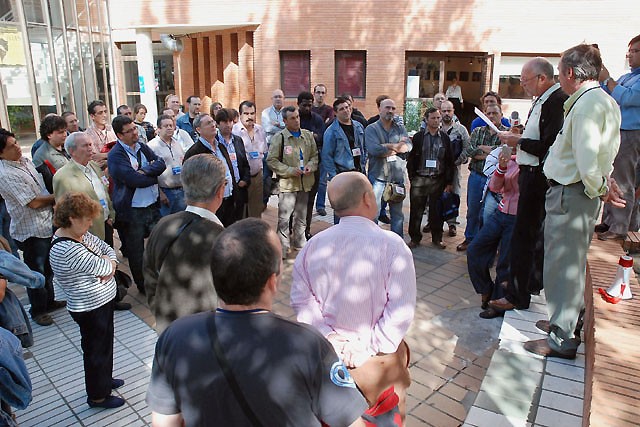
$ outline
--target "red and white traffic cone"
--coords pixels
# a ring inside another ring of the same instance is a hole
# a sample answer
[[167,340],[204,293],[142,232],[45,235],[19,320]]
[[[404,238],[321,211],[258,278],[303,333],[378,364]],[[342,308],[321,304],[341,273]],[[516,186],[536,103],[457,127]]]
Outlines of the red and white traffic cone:
[[618,267],[616,276],[611,286],[606,291],[599,287],[599,292],[602,296],[604,300],[615,305],[622,300],[627,300],[632,298],[632,295],[630,287],[630,281],[633,264],[633,258],[629,256],[621,256],[618,263]]

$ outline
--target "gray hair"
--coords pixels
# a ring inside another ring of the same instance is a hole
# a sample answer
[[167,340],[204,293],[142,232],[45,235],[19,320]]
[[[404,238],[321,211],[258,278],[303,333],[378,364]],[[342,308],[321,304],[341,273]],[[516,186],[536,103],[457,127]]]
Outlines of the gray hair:
[[287,119],[288,118],[288,114],[291,113],[295,112],[297,109],[297,107],[293,106],[287,106],[283,108],[281,112],[283,119]]
[[209,114],[203,113],[201,113],[194,118],[193,124],[193,128],[195,129],[200,127],[201,123],[201,122],[205,117],[209,117]]
[[181,175],[181,179],[185,195],[185,199],[187,203],[199,203],[211,201],[219,191],[221,186],[226,185],[225,172],[225,167],[221,161],[213,154],[199,154],[187,159],[182,166]]
[[602,68],[602,60],[598,49],[590,45],[585,44],[581,44],[568,49],[562,54],[561,63],[567,68],[573,69],[576,80],[580,81],[591,80],[598,80],[599,74]]
[[77,146],[77,138],[78,138],[82,136],[89,138],[88,137],[84,132],[81,132],[77,131],[79,132],[74,132],[67,136],[67,137],[64,144],[65,151],[70,154],[76,150]]
[[553,80],[554,76],[554,69],[553,64],[546,59],[541,57],[536,57],[529,61],[529,65],[532,71],[537,75],[543,75],[549,80]]

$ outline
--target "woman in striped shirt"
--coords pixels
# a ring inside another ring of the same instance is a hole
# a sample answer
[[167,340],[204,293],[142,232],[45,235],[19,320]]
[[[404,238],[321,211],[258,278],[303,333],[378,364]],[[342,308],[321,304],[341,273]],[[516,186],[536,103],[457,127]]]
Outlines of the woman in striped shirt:
[[123,386],[124,380],[112,378],[113,360],[113,342],[114,332],[113,319],[114,301],[117,286],[114,277],[117,260],[115,252],[111,247],[94,235],[88,232],[94,218],[103,212],[101,206],[84,193],[68,193],[57,203],[54,215],[54,224],[59,227],[54,235],[50,255],[50,261],[54,276],[54,280],[67,294],[67,309],[80,328],[85,374],[85,385],[88,397],[87,402],[89,406],[111,408],[122,406],[126,402],[122,398],[111,395],[111,390]]

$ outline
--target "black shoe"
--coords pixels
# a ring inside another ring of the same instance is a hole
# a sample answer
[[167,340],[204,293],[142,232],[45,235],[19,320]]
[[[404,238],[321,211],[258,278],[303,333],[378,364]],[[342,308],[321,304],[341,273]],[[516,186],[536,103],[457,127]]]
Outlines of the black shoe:
[[594,227],[594,231],[597,233],[604,233],[608,231],[610,227],[610,226],[604,223],[604,222],[599,224]]
[[449,237],[455,237],[457,234],[456,226],[454,225],[449,225],[449,231],[448,233]]
[[111,389],[116,389],[124,385],[125,383],[125,381],[121,379],[112,378],[111,383]]
[[430,233],[431,231],[431,227],[429,223],[428,223],[423,227],[422,232],[425,233]]
[[50,312],[63,308],[67,306],[67,301],[53,301],[50,305],[47,311]]
[[131,310],[132,306],[130,303],[122,302],[115,302],[114,306],[114,310],[119,311]]
[[378,217],[378,221],[383,223],[386,224],[390,224],[390,219],[385,213],[384,215],[381,215]]
[[483,312],[479,313],[479,317],[486,319],[492,319],[498,317],[503,317],[504,315],[504,311],[497,310],[492,307],[490,307],[483,311]]
[[305,237],[307,241],[311,239],[314,236],[309,232],[305,232]]
[[87,399],[87,403],[90,407],[109,408],[116,408],[125,405],[125,400],[119,397],[115,396],[108,396],[102,401],[98,402]]
[[323,208],[319,208],[321,209],[317,209],[316,211],[319,216],[326,216],[327,214],[326,210]]

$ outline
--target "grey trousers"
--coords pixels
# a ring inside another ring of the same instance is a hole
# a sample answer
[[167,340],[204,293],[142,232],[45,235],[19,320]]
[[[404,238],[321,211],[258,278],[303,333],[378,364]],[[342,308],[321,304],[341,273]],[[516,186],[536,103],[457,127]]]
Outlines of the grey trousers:
[[603,221],[610,226],[609,230],[615,233],[626,235],[630,229],[630,224],[638,222],[631,219],[635,206],[636,168],[640,162],[640,130],[620,130],[620,145],[619,150],[614,161],[614,168],[611,175],[616,181],[623,192],[626,203],[625,208],[617,208],[607,204],[604,209]]
[[297,192],[279,193],[278,216],[278,227],[277,231],[282,247],[284,258],[290,246],[289,229],[289,219],[293,213],[293,224],[292,228],[293,236],[293,246],[297,248],[303,247],[306,242],[305,232],[307,207],[309,192],[299,191]]
[[545,255],[543,277],[549,318],[551,325],[551,332],[549,336],[549,346],[557,351],[565,352],[575,350],[579,344],[574,332],[580,313],[584,306],[584,298],[587,254],[601,202],[599,198],[591,199],[586,196],[582,182],[566,186],[558,185],[548,188],[545,202],[546,216],[544,230],[544,251]]
[[248,200],[247,204],[248,208],[248,216],[250,217],[261,218],[261,215],[264,209],[263,198],[263,171],[262,168],[257,175],[251,177],[251,183],[248,188]]

